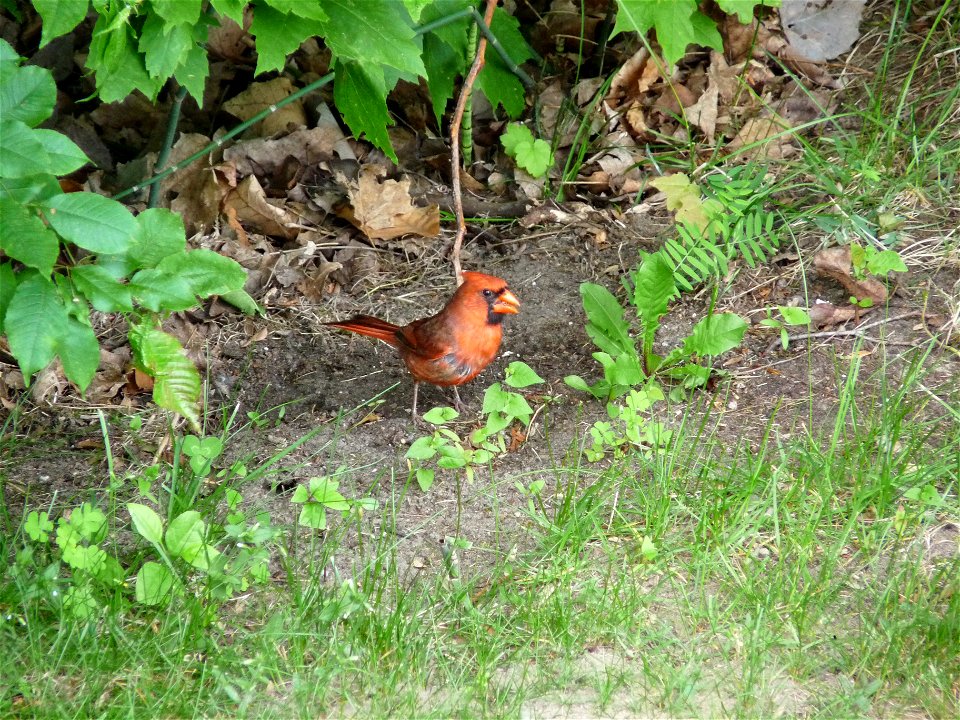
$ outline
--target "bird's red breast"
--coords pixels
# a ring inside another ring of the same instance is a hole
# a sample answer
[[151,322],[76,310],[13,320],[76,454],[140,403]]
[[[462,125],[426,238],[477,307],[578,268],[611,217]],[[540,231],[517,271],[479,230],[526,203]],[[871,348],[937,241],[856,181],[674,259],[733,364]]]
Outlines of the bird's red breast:
[[464,271],[464,281],[443,309],[435,315],[398,326],[371,316],[359,315],[345,321],[325,324],[378,339],[396,348],[415,379],[442,386],[460,385],[476,377],[497,355],[502,337],[502,322],[505,315],[519,313],[519,301],[502,279],[476,272]]

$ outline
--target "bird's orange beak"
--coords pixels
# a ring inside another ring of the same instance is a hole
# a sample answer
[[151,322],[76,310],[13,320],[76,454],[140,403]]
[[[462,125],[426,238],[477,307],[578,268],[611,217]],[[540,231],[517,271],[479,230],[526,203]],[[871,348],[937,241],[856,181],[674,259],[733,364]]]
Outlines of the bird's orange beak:
[[509,289],[505,289],[498,297],[492,308],[493,312],[501,314],[515,314],[519,313],[520,303],[516,297]]

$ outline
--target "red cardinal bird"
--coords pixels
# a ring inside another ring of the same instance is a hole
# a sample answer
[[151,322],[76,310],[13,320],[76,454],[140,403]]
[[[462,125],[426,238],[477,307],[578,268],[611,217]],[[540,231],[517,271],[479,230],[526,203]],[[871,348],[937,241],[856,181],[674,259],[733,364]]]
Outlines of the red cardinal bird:
[[473,379],[496,357],[502,338],[502,321],[506,315],[519,313],[519,302],[502,279],[476,272],[464,271],[463,283],[440,312],[401,327],[371,316],[359,315],[342,322],[324,323],[330,326],[379,339],[396,348],[414,379],[413,418],[417,418],[416,409],[419,382],[423,381],[440,386],[452,386],[458,407],[461,403],[456,387]]

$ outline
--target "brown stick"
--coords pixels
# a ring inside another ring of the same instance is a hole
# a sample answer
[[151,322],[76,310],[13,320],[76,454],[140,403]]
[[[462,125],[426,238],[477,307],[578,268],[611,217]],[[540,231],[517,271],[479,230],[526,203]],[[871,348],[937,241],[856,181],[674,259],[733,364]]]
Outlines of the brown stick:
[[[473,64],[463,83],[451,125],[450,135],[451,143],[451,165],[452,187],[457,227],[452,253],[452,262],[458,286],[462,283],[462,270],[460,257],[462,244],[465,234],[465,222],[462,204],[460,178],[460,130],[464,112],[477,76],[484,65],[487,40],[485,35],[481,34]],[[487,0],[484,18],[485,25],[490,26],[498,0]]]
[[[873,338],[870,338],[863,335],[864,330],[884,324],[920,316],[923,314],[919,311],[911,311],[900,315],[892,317],[885,317],[872,322],[863,324],[849,330],[842,330],[811,332],[788,336],[788,342],[811,339],[857,336],[876,342]],[[777,339],[767,348],[767,352],[771,351],[782,344],[782,339]]]

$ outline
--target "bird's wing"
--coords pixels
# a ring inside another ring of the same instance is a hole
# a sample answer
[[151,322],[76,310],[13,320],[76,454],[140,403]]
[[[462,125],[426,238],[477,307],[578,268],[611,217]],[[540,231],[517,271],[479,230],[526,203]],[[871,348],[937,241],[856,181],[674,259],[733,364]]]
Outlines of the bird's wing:
[[401,328],[398,333],[401,345],[409,352],[424,360],[437,360],[449,354],[452,349],[449,333],[445,327],[441,316],[437,315],[412,322]]

